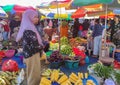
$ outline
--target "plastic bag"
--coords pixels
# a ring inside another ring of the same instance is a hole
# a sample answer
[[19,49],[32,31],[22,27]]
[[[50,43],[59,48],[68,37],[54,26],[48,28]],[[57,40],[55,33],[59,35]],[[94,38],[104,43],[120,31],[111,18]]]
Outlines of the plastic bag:
[[19,70],[17,62],[13,60],[10,59],[5,61],[4,62],[2,65],[2,71],[11,71],[9,72],[18,71]]

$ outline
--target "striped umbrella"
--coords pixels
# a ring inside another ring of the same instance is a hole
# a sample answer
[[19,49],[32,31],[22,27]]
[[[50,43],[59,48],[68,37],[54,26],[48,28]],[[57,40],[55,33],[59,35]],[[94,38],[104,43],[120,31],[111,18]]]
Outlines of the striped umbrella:
[[7,13],[0,7],[0,17],[8,17]]

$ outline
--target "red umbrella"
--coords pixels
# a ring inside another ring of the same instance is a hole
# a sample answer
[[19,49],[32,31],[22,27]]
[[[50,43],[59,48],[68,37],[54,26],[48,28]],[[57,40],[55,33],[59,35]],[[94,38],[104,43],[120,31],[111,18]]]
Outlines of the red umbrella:
[[77,9],[79,10],[75,10],[77,11],[73,13],[71,17],[73,18],[77,18],[84,17],[86,13],[86,10],[82,8]]
[[36,10],[32,7],[29,7],[17,5],[15,5],[13,9],[15,12],[23,12],[28,9],[31,9]]

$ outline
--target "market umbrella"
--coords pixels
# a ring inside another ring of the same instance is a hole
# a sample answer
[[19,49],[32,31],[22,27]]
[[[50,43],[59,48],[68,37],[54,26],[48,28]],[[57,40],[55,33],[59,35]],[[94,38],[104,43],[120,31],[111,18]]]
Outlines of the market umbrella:
[[80,9],[76,10],[76,12],[75,12],[70,16],[73,18],[77,18],[84,17],[86,14],[86,10],[82,8],[78,8]]
[[0,7],[0,17],[8,17],[7,13]]
[[71,5],[72,1],[73,0],[68,0],[66,1],[54,1],[50,3],[49,8],[53,8],[52,9],[56,8],[60,8],[64,7],[67,8]]
[[91,14],[96,13],[103,11],[102,8],[102,4],[95,4],[97,5],[84,6],[80,8],[77,10],[75,10],[77,11],[73,13],[71,17],[74,18],[78,18],[83,17],[87,14]]
[[84,8],[86,10],[88,11],[86,12],[94,12],[103,10],[103,4],[97,4],[93,5],[85,6],[81,7]]
[[55,14],[54,17],[56,19],[64,19],[68,18],[68,14]]
[[33,7],[29,6],[30,7],[25,6],[15,5],[5,5],[7,6],[2,6],[3,10],[7,12],[13,12],[11,11],[18,12],[23,12],[28,9],[35,9]]
[[73,6],[84,6],[96,4],[101,4],[99,3],[103,4],[107,4],[112,2],[114,0],[73,0]]
[[49,13],[47,16],[47,17],[54,18],[55,13]]
[[[87,14],[88,17],[92,17],[97,16],[106,15],[106,11],[102,10],[104,11],[99,11],[88,13]],[[109,10],[107,11],[107,15],[111,13],[113,11]]]
[[114,14],[119,15],[120,15],[120,9],[114,9],[113,12]]
[[120,0],[112,0],[114,1],[110,4],[108,4],[108,8],[117,9],[115,8],[120,8]]
[[13,9],[14,5],[4,5],[6,6],[2,6],[2,8],[5,12],[9,12]]

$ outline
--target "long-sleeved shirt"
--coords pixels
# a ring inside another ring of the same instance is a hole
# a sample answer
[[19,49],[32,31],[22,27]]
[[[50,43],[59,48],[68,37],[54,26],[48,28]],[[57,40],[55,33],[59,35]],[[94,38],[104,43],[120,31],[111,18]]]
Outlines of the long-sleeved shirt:
[[102,35],[103,30],[104,28],[99,24],[95,24],[93,32],[92,37],[94,37]]

